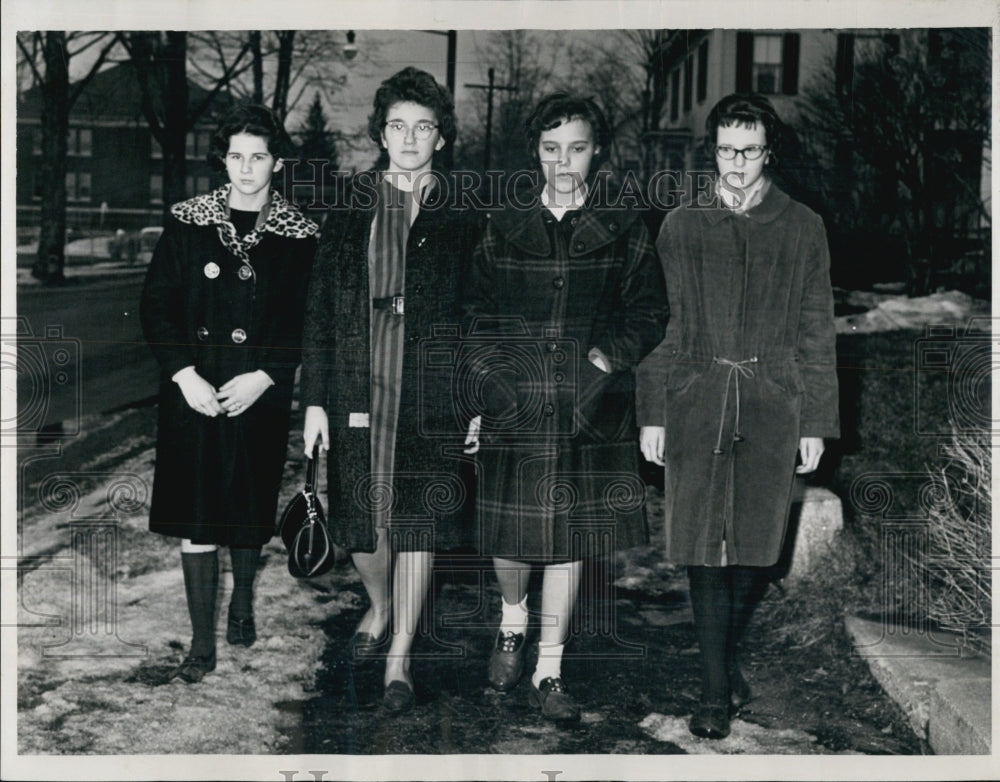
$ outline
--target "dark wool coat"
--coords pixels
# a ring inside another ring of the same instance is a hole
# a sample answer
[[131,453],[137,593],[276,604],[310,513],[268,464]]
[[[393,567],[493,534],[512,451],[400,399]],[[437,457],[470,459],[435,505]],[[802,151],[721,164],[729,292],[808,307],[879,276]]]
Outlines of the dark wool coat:
[[370,307],[368,250],[380,173],[368,172],[357,176],[347,194],[347,205],[331,209],[324,225],[308,294],[304,332],[301,404],[324,407],[328,416],[331,442],[328,457],[329,522],[335,541],[349,551],[375,551],[376,539],[372,511],[382,503],[392,502],[389,525],[394,548],[401,550],[428,550],[452,548],[464,544],[461,522],[470,493],[462,478],[464,423],[455,413],[451,389],[454,362],[427,362],[437,348],[454,353],[458,342],[458,289],[476,239],[478,221],[473,213],[456,211],[447,201],[454,190],[441,184],[430,191],[409,231],[405,256],[404,325],[405,342],[394,469],[391,489],[371,475],[370,428],[357,425],[361,414],[370,413],[371,389]]
[[[176,205],[154,252],[142,295],[141,316],[145,336],[161,367],[156,463],[150,515],[150,530],[203,543],[252,547],[263,545],[273,535],[277,498],[285,460],[294,374],[298,364],[305,292],[319,228],[274,193],[260,242],[248,252],[248,265],[222,245],[218,227],[202,208],[221,193],[216,193]],[[262,369],[275,381],[245,413],[229,419],[224,413],[212,418],[191,410],[172,376],[179,370],[189,365],[217,389],[236,375]],[[254,274],[240,270],[249,265]],[[224,194],[215,206],[226,203]]]
[[788,518],[798,444],[801,437],[838,437],[839,431],[833,303],[826,236],[821,218],[772,184],[760,203],[742,215],[723,208],[681,208],[667,216],[657,242],[667,283],[672,317],[663,343],[643,363],[639,371],[638,415],[640,425],[665,426],[667,554],[677,564],[720,565],[724,544],[727,564],[773,566],[780,554]]
[[[634,366],[662,340],[667,311],[662,276],[652,243],[638,214],[630,210],[588,207],[557,222],[537,201],[532,209],[508,207],[492,216],[474,255],[471,280],[465,299],[467,361],[474,370],[463,385],[462,407],[483,415],[477,494],[480,553],[524,561],[554,562],[574,560],[647,542],[643,486],[637,475],[637,434],[634,415]],[[587,359],[593,347],[604,352],[612,371],[605,374]],[[557,231],[564,231],[565,242],[557,246]]]

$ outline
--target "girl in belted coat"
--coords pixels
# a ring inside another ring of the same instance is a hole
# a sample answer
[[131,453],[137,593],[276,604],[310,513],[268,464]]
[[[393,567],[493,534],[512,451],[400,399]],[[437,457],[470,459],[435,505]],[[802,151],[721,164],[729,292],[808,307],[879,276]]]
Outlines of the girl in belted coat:
[[253,583],[262,545],[272,537],[286,449],[294,375],[298,362],[305,294],[318,227],[269,186],[291,144],[283,127],[270,110],[257,105],[241,105],[224,119],[212,140],[209,163],[228,173],[229,183],[215,191],[174,205],[151,261],[140,304],[144,334],[161,367],[156,463],[150,517],[151,531],[181,538],[182,563],[193,637],[188,655],[173,675],[193,683],[215,668],[215,607],[218,576],[217,545],[230,547],[234,584],[228,616],[227,642],[250,647],[257,637],[252,608]]
[[530,699],[546,719],[578,720],[580,712],[561,677],[561,657],[585,559],[647,542],[643,488],[637,472],[633,369],[662,340],[667,311],[661,270],[645,226],[636,211],[615,205],[594,174],[612,139],[604,116],[592,100],[557,92],[541,100],[526,124],[528,150],[542,172],[544,185],[513,200],[492,216],[473,257],[470,282],[464,300],[467,327],[465,361],[471,366],[460,407],[478,413],[467,432],[471,451],[478,451],[480,477],[477,490],[480,552],[492,556],[502,595],[501,622],[489,663],[489,682],[500,691],[512,690],[520,678],[527,625],[526,588],[532,563],[544,566],[538,663],[531,680]]
[[766,568],[777,563],[785,536],[794,476],[816,470],[826,439],[839,436],[833,303],[826,236],[821,218],[780,190],[769,178],[766,167],[774,160],[784,126],[765,97],[730,95],[716,104],[706,121],[708,151],[718,163],[716,207],[682,207],[667,216],[657,242],[667,281],[671,317],[664,342],[643,363],[639,371],[638,408],[641,449],[648,460],[667,467],[665,485],[668,558],[688,567],[691,600],[702,658],[702,696],[689,726],[694,734],[717,739],[728,734],[731,711],[750,698],[750,691],[737,663],[736,650],[752,612],[767,586]]
[[415,703],[409,657],[430,581],[434,551],[460,544],[460,521],[467,494],[461,475],[462,433],[451,400],[451,367],[428,363],[427,347],[456,348],[459,318],[457,297],[460,278],[475,240],[474,215],[455,210],[449,180],[432,168],[435,154],[454,142],[456,131],[453,98],[429,73],[408,67],[382,83],[375,96],[368,134],[387,154],[387,168],[357,176],[342,202],[331,209],[325,222],[308,295],[301,395],[306,411],[304,435],[307,456],[317,440],[328,451],[329,518],[335,542],[350,551],[371,603],[351,641],[350,656],[356,663],[388,645],[383,705],[391,714],[406,711]]

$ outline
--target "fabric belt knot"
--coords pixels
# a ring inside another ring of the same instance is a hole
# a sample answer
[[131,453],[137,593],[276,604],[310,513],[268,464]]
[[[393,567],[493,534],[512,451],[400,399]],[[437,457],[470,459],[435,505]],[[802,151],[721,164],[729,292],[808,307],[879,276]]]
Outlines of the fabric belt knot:
[[380,298],[372,298],[372,308],[376,310],[387,310],[396,315],[402,316],[404,313],[404,297],[402,294]]
[[748,365],[758,363],[757,355],[750,358],[738,361],[713,356],[712,362],[729,367],[722,404],[716,447],[712,450],[714,455],[720,455],[724,453],[721,447],[726,412],[731,384],[735,381],[735,399],[736,411],[733,441],[742,442],[743,438],[740,432],[740,377],[751,378],[755,376],[753,369]]

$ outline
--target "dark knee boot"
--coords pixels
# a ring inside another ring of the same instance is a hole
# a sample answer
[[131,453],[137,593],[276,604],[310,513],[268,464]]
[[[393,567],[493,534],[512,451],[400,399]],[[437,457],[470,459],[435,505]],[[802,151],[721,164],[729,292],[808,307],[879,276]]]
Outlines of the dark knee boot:
[[730,618],[730,627],[727,646],[727,666],[729,677],[732,705],[738,709],[752,698],[752,694],[740,668],[738,658],[739,648],[754,610],[762,598],[768,586],[768,577],[765,568],[741,566],[734,566],[729,568],[731,579],[732,608]]
[[722,738],[729,734],[729,685],[726,661],[726,653],[730,622],[731,601],[728,568],[718,567],[693,566],[688,568],[690,595],[696,633],[701,653],[702,690],[699,704],[690,723],[691,732],[699,736],[709,738]]
[[171,675],[191,683],[197,682],[216,667],[215,636],[215,612],[218,583],[218,559],[216,551],[193,553],[182,552],[181,556],[187,602],[193,633],[189,652],[183,663]]
[[231,644],[250,646],[256,641],[256,634],[252,603],[253,599],[253,585],[261,554],[260,548],[231,548],[230,553],[233,572],[234,585],[229,609],[227,627],[227,641]]

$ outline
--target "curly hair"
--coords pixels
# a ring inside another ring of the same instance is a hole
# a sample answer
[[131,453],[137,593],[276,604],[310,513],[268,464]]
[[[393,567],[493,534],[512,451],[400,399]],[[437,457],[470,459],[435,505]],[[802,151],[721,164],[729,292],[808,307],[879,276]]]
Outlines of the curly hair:
[[724,97],[717,102],[705,120],[705,152],[710,158],[714,158],[718,127],[750,127],[759,123],[764,129],[768,149],[775,157],[784,142],[785,126],[770,102],[766,97],[757,93],[735,93]]
[[[584,121],[590,126],[595,145],[600,150],[595,156],[595,163],[599,163],[608,153],[612,138],[611,130],[603,113],[593,99],[564,92],[555,92],[541,99],[525,122],[525,129],[528,155],[535,165],[540,165],[538,146],[542,132],[554,129],[567,122],[577,119]],[[591,171],[596,170],[597,165],[592,165]]]
[[288,157],[294,153],[294,146],[284,126],[270,109],[262,105],[251,103],[242,103],[235,106],[224,116],[212,137],[209,151],[206,157],[208,163],[214,170],[221,171],[225,170],[225,159],[229,149],[229,143],[232,136],[241,133],[245,133],[266,139],[268,151],[277,159]]
[[373,109],[368,119],[368,135],[376,144],[381,145],[382,134],[388,112],[393,105],[404,102],[415,103],[434,111],[440,135],[448,145],[453,143],[457,134],[454,101],[448,90],[437,82],[431,74],[410,66],[398,72],[381,84],[375,94]]

